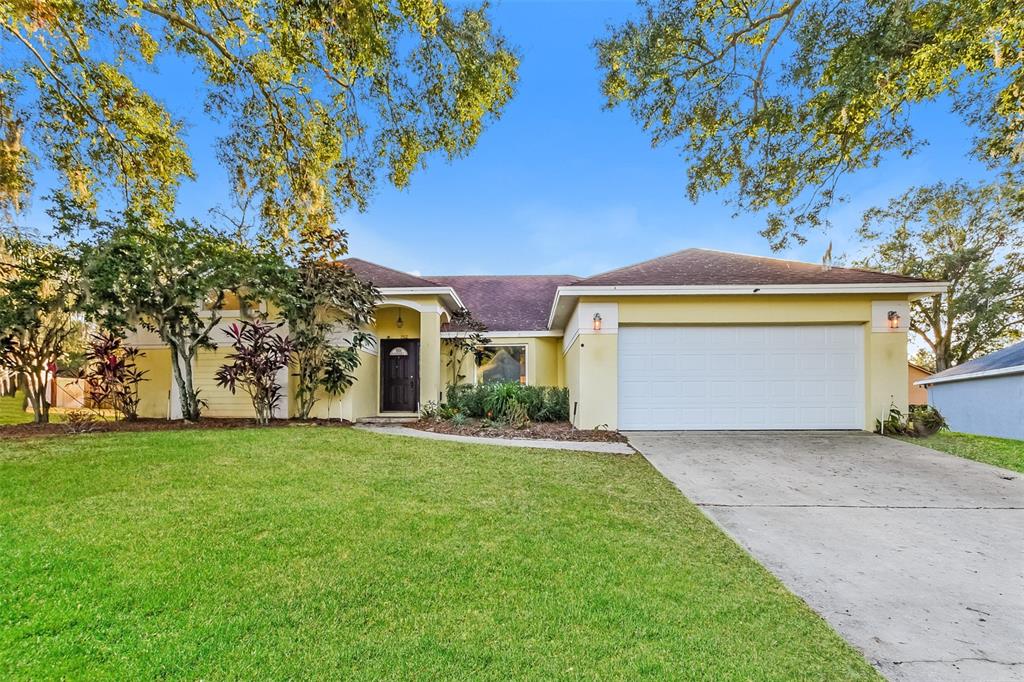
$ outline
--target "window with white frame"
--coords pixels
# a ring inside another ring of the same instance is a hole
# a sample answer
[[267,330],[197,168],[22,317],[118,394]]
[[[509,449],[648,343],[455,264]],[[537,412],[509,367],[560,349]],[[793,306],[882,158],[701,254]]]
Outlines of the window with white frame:
[[524,344],[518,345],[490,345],[483,347],[489,352],[489,358],[476,368],[476,383],[510,382],[527,383],[527,346]]

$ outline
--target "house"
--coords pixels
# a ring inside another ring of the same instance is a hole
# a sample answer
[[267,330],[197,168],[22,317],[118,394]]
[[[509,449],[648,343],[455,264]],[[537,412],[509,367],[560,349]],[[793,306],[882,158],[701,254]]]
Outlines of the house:
[[927,388],[929,403],[944,416],[952,431],[1024,440],[1024,341],[932,375],[916,383]]
[[[385,414],[413,414],[427,401],[440,401],[456,373],[468,382],[500,379],[569,388],[572,420],[579,427],[630,430],[710,429],[871,429],[893,404],[907,409],[907,330],[910,301],[946,290],[943,283],[890,274],[699,249],[689,249],[586,278],[567,275],[517,276],[416,276],[352,257],[343,262],[359,276],[374,283],[383,294],[372,329],[374,347],[365,351],[356,382],[339,402],[319,401],[317,415],[355,419]],[[448,365],[448,317],[464,306],[488,326],[492,352],[485,366],[475,367],[470,359],[456,372]],[[143,385],[143,415],[177,417],[168,352],[157,340],[142,333],[133,341],[144,348],[151,381]],[[251,415],[247,397],[216,388],[213,375],[226,350],[201,353],[193,371],[210,415]],[[236,314],[225,310],[225,325]]]
[[928,405],[928,396],[927,391],[924,386],[917,383],[932,375],[932,371],[913,363],[908,363],[908,401],[910,405]]

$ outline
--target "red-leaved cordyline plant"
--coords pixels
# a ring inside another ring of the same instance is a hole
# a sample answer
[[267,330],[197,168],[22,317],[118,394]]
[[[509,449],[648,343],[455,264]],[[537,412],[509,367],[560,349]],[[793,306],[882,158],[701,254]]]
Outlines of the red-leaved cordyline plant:
[[79,379],[84,380],[86,387],[86,397],[97,407],[109,406],[130,422],[138,418],[139,396],[139,385],[145,378],[146,370],[140,370],[137,365],[137,359],[145,355],[138,348],[124,344],[121,337],[108,331],[91,335],[85,354],[86,363],[79,373]]
[[284,323],[273,324],[258,319],[253,321],[244,320],[239,324],[233,323],[225,331],[232,340],[231,344],[234,352],[226,356],[231,362],[220,367],[215,375],[218,386],[225,387],[233,393],[240,387],[250,396],[259,424],[267,424],[272,418],[282,396],[282,387],[277,379],[279,371],[288,366],[292,352],[292,344],[289,338],[276,332]]

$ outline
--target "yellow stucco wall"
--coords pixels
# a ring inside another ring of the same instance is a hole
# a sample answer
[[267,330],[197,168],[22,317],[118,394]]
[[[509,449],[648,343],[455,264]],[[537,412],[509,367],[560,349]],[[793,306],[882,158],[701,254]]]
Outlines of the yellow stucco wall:
[[216,386],[215,372],[227,362],[226,356],[232,352],[231,347],[224,345],[213,351],[200,350],[196,355],[193,382],[199,397],[208,404],[202,410],[202,415],[213,417],[255,417],[250,396],[239,386],[233,395],[228,389]]
[[[614,299],[603,297],[580,298],[581,303],[617,303],[618,326],[670,324],[863,324],[865,336],[865,429],[873,429],[875,419],[884,415],[893,402],[902,410],[907,410],[907,338],[904,332],[875,332],[871,330],[872,299],[900,299],[894,295],[876,296],[862,295],[701,296],[625,297]],[[606,424],[613,429],[617,423],[617,335],[583,333],[564,355],[566,382],[570,389],[572,401],[579,401],[577,427],[588,428]]]
[[170,349],[166,348],[147,348],[143,350],[145,355],[137,359],[138,369],[147,371],[145,376],[146,380],[139,387],[140,404],[139,409],[139,416],[149,418],[167,418],[171,385]]

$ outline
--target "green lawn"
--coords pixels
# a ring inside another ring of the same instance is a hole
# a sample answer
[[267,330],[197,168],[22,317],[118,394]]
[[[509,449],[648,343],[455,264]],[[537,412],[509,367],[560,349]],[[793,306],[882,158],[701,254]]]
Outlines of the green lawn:
[[23,396],[19,394],[15,396],[0,396],[0,425],[24,423],[30,422],[32,419],[31,415],[22,410]]
[[0,678],[386,678],[390,679],[627,678],[725,680],[878,679],[872,668],[819,618],[710,523],[640,457],[473,446],[312,427],[286,429],[110,434],[0,442]]
[[1024,473],[1024,441],[991,437],[944,431],[924,439],[912,438],[902,438],[907,441],[958,456]]

